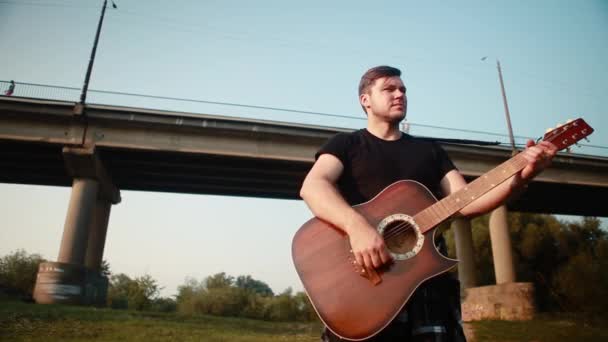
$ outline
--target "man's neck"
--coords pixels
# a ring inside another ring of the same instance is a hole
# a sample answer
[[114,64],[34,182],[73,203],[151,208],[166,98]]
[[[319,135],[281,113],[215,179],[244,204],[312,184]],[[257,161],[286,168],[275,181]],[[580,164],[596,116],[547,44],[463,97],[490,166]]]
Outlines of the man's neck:
[[403,133],[399,130],[399,124],[392,124],[384,122],[380,124],[374,124],[368,121],[367,129],[370,133],[379,138],[385,140],[392,141],[400,139]]

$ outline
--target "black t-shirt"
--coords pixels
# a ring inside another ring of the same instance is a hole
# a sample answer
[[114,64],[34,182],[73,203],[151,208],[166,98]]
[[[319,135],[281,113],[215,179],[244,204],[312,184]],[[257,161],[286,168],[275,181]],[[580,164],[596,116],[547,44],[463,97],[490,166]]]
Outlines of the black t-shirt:
[[334,155],[343,163],[344,170],[337,183],[338,189],[349,204],[354,205],[367,202],[388,186],[396,181],[408,179],[417,181],[427,187],[438,198],[442,197],[440,190],[440,181],[449,171],[456,168],[444,150],[436,143],[430,140],[415,138],[407,134],[403,133],[400,139],[393,141],[386,141],[375,136],[365,129],[348,133],[339,133],[326,142],[315,155],[315,159],[326,153]]
[[[365,129],[348,133],[339,133],[326,142],[315,155],[315,159],[326,153],[334,155],[342,162],[344,169],[337,183],[338,189],[349,204],[354,205],[369,201],[389,185],[400,180],[414,180],[426,186],[438,198],[443,197],[440,190],[440,181],[448,172],[456,168],[440,145],[431,140],[418,138],[403,133],[400,139],[393,141],[386,141],[375,136]],[[393,321],[386,329],[369,341],[395,341],[394,335],[407,341],[414,333],[412,328],[425,329],[445,329],[448,335],[432,330],[438,338],[458,336],[454,341],[465,341],[463,333],[458,321],[460,316],[459,284],[447,286],[452,291],[437,290],[452,280],[442,275],[426,282],[416,290],[406,307],[408,315],[407,323]],[[333,342],[342,340],[325,328],[321,340]],[[453,300],[457,305],[451,307]]]

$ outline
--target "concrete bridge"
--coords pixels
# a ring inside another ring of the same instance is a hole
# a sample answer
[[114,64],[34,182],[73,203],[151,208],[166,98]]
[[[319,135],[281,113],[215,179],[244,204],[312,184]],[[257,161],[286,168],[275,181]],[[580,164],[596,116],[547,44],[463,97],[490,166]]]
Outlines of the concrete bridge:
[[[313,162],[314,152],[332,135],[345,129],[231,118],[220,116],[101,105],[76,106],[73,102],[48,101],[24,98],[0,98],[0,182],[45,185],[73,186],[57,263],[41,265],[35,297],[40,303],[70,301],[91,303],[102,299],[107,281],[97,275],[102,258],[111,206],[120,202],[120,190],[135,190],[297,199],[301,182]],[[608,196],[608,158],[561,153],[555,158],[552,166],[532,182],[525,193],[494,212],[491,217],[491,229],[497,279],[497,283],[515,282],[506,224],[506,210],[561,214],[608,217],[608,207],[593,199]],[[452,143],[443,141],[442,145],[469,181],[490,170],[511,157],[510,148]],[[475,287],[470,230],[466,220],[455,220],[460,277],[464,287]]]

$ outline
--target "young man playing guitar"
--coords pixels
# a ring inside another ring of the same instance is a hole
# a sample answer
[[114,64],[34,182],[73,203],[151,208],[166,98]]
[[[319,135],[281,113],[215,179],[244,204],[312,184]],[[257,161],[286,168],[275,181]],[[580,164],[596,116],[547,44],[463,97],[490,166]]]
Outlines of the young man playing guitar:
[[[370,200],[388,186],[397,181],[407,179],[416,181],[430,189],[437,198],[449,195],[466,186],[466,182],[446,153],[437,143],[415,138],[399,130],[399,124],[405,117],[407,110],[406,88],[401,78],[401,70],[388,66],[379,66],[368,70],[362,77],[359,86],[359,101],[367,116],[367,128],[350,133],[340,133],[328,141],[316,154],[316,161],[304,180],[300,194],[315,216],[342,230],[347,234],[356,263],[368,269],[377,269],[393,260],[381,235],[367,220],[352,207]],[[438,341],[465,340],[459,321],[459,290],[450,289],[449,277],[438,276],[423,283],[416,291],[401,313],[383,330],[368,341]],[[523,152],[527,163],[523,170],[460,210],[459,215],[470,217],[488,212],[505,202],[511,194],[521,188],[549,165],[558,150],[553,144],[543,141],[537,144],[530,140]],[[340,338],[325,329],[323,336],[324,341],[336,341]]]

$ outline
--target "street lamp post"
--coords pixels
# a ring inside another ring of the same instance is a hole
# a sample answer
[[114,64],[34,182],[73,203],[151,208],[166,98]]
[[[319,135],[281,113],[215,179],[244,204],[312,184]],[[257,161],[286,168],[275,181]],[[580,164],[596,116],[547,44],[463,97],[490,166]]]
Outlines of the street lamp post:
[[504,107],[509,134],[511,144],[513,152],[517,151],[516,150],[513,133],[511,123],[509,110],[505,92],[503,79],[502,75],[501,66],[499,61],[497,58],[497,68],[499,76]]
[[[501,89],[501,91],[505,113],[508,129],[510,141],[513,153],[517,152],[514,139],[511,123],[509,110],[507,101],[506,96],[500,63],[498,59],[496,59],[499,78]],[[481,61],[485,61],[487,58],[487,56],[481,57]]]
[[[98,43],[107,4],[107,0],[104,1],[102,8],[101,14],[98,25],[92,50],[87,70],[82,91],[80,98],[79,105],[80,112],[81,111],[86,99],[88,88],[90,78],[92,70]],[[118,8],[113,1],[112,1],[113,8]]]
[[[489,224],[490,236],[494,265],[495,276],[497,284],[512,283],[516,281],[512,252],[511,242],[509,232],[507,217],[507,211],[506,204],[502,204],[491,212]],[[500,63],[498,59],[496,61],[506,118],[512,150],[512,156],[515,156],[518,152],[515,145],[508,106],[506,96]],[[482,60],[483,61],[488,57],[483,57]]]

